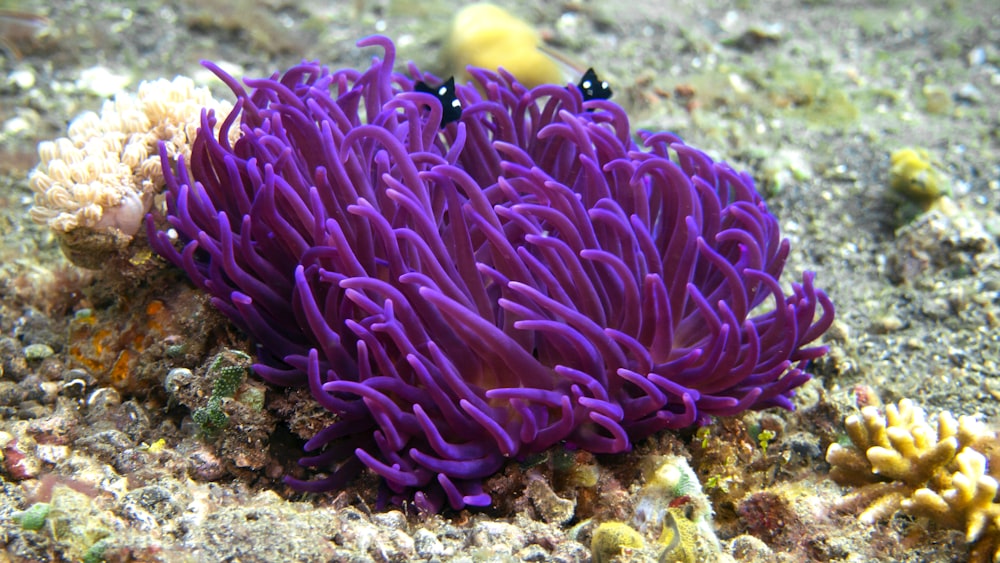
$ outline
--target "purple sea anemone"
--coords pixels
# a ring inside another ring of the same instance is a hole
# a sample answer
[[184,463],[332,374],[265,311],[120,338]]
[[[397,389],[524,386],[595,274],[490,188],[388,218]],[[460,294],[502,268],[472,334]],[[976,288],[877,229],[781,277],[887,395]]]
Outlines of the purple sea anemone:
[[[508,74],[473,70],[476,86],[457,86],[462,118],[441,128],[442,105],[433,95],[414,91],[414,80],[435,81],[411,65],[408,76],[393,72],[394,46],[382,36],[359,42],[385,49],[366,71],[329,69],[306,62],[270,79],[244,81],[249,90],[209,63],[239,99],[214,139],[215,116],[206,112],[189,161],[166,171],[168,230],[158,232],[151,217],[147,222],[153,248],[185,271],[258,345],[257,373],[274,384],[304,386],[337,420],[308,441],[303,464],[326,472],[326,478],[293,484],[314,491],[339,488],[366,466],[383,478],[393,502],[411,499],[427,510],[489,505],[481,483],[507,461],[560,444],[597,453],[627,452],[633,442],[660,430],[702,423],[709,417],[775,406],[790,408],[793,390],[807,380],[806,363],[826,352],[824,347],[806,347],[833,322],[833,306],[808,273],[785,296],[778,281],[790,248],[749,177],[713,160],[669,133],[639,132],[637,145],[622,107],[605,100],[584,101],[578,88],[547,85],[527,90]],[[234,126],[242,135],[234,144],[227,141]]]

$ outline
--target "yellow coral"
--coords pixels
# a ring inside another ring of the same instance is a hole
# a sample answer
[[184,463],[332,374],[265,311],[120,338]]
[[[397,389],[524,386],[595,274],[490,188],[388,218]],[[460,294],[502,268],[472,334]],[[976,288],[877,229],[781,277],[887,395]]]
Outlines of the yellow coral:
[[918,489],[910,498],[903,501],[902,507],[912,514],[931,517],[939,522],[948,524],[952,527],[965,530],[968,542],[973,542],[979,539],[990,524],[999,531],[1000,505],[994,501],[998,488],[998,481],[986,473],[987,464],[985,456],[974,450],[966,448],[956,455],[955,460],[959,470],[950,476],[950,485],[940,492],[927,488]]
[[843,484],[857,484],[888,479],[902,482],[915,488],[926,482],[955,456],[956,452],[984,434],[983,425],[974,417],[963,416],[956,421],[949,412],[941,412],[936,418],[936,428],[927,422],[925,412],[908,399],[903,399],[897,405],[888,405],[884,416],[874,407],[865,407],[860,414],[847,417],[844,426],[854,447],[844,447],[838,444],[830,445],[826,459],[832,465],[831,478]]
[[947,193],[947,183],[943,175],[933,164],[927,151],[923,149],[904,148],[894,151],[890,156],[890,164],[889,181],[891,189],[901,195],[922,205],[926,208],[935,201]]
[[[872,466],[872,473],[914,486],[927,481],[937,470],[954,457],[959,445],[955,435],[957,429],[953,418],[946,412],[939,415],[937,432],[926,422],[924,412],[909,401],[903,399],[897,408],[890,404],[886,410],[887,426],[882,440],[867,449],[866,455]],[[865,419],[873,419],[869,412]]]
[[79,116],[69,125],[67,137],[40,143],[38,148],[41,164],[29,175],[29,182],[36,195],[30,215],[37,222],[46,224],[59,235],[82,227],[102,232],[114,232],[129,238],[138,231],[142,218],[152,205],[153,196],[162,188],[163,176],[157,149],[157,143],[163,140],[170,158],[190,154],[190,145],[200,124],[201,108],[214,109],[217,115],[225,115],[232,109],[231,104],[214,99],[206,88],[196,88],[191,78],[179,77],[172,81],[162,80],[141,83],[136,96],[122,92],[105,103],[99,114],[91,112]]
[[601,523],[593,533],[591,544],[592,558],[594,563],[606,563],[630,550],[643,549],[644,541],[641,534],[627,524],[620,522],[612,521]]
[[699,543],[703,543],[699,525],[690,519],[683,507],[672,507],[666,511],[663,521],[663,526],[659,541],[664,546],[657,560],[661,563],[695,563],[700,560],[704,550],[700,549]]
[[446,66],[464,81],[470,80],[465,71],[466,65],[495,70],[501,67],[511,73],[521,82],[529,87],[547,83],[560,83],[563,78],[559,67],[553,59],[541,51],[542,41],[534,28],[498,6],[486,2],[467,6],[458,12],[454,18],[449,38],[443,54]]
[[861,486],[852,497],[862,499],[868,506],[859,516],[862,522],[871,523],[902,511],[913,516],[926,517],[939,525],[964,531],[978,560],[1000,560],[1000,503],[994,501],[999,487],[996,478],[988,473],[987,459],[982,452],[994,449],[997,436],[975,417],[963,416],[956,419],[947,411],[937,414],[933,426],[927,419],[923,410],[905,398],[896,405],[887,405],[884,417],[875,407],[866,407],[857,415],[846,417],[845,426],[852,445],[832,444],[828,450],[826,459],[831,465],[830,477],[839,483]]

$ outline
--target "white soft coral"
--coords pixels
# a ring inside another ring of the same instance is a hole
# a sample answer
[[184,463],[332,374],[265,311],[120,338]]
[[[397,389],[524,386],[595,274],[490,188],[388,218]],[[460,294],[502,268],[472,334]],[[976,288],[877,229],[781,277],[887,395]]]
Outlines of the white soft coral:
[[131,237],[139,230],[144,215],[150,210],[155,194],[163,187],[163,175],[157,148],[158,142],[164,142],[171,159],[190,155],[190,147],[199,126],[202,108],[208,108],[223,116],[232,110],[231,104],[213,98],[206,88],[197,88],[189,77],[177,77],[173,81],[159,80],[141,83],[137,95],[121,93],[104,104],[100,113],[87,112],[70,123],[66,137],[40,143],[39,152],[41,162],[29,177],[29,182],[36,195],[30,214],[35,221],[46,224],[59,235],[84,227],[99,232],[112,232]]

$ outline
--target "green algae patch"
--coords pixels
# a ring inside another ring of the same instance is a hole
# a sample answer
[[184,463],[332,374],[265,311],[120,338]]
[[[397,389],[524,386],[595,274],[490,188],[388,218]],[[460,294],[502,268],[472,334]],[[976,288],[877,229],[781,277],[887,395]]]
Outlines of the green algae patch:
[[25,530],[37,531],[42,529],[51,510],[51,505],[48,503],[35,503],[15,517]]

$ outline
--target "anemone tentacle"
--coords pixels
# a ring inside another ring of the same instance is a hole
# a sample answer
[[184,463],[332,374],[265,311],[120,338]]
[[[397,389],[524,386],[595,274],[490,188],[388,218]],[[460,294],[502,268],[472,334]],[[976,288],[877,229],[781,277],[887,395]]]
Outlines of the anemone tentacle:
[[[710,417],[775,406],[790,408],[794,390],[808,379],[807,362],[825,353],[824,346],[808,347],[833,321],[833,305],[807,272],[786,296],[779,282],[790,248],[750,178],[666,133],[632,132],[625,112],[609,100],[585,100],[575,87],[541,86],[528,91],[507,74],[473,70],[474,85],[455,86],[464,111],[460,119],[442,127],[440,101],[412,90],[415,80],[435,81],[411,64],[409,77],[393,72],[394,46],[377,35],[359,43],[384,49],[367,70],[331,71],[317,63],[303,62],[280,76],[240,83],[212,64],[205,65],[231,87],[239,102],[213,139],[217,117],[206,111],[189,160],[167,171],[167,223],[146,220],[155,251],[180,266],[260,347],[256,372],[276,385],[306,385],[316,400],[339,418],[309,441],[303,464],[329,473],[324,480],[292,483],[309,491],[340,487],[365,466],[382,477],[393,501],[414,500],[429,510],[490,503],[481,481],[512,459],[562,443],[595,452],[622,452],[650,433],[702,423]],[[156,230],[165,223],[179,236]],[[230,127],[241,135],[230,145]]]

